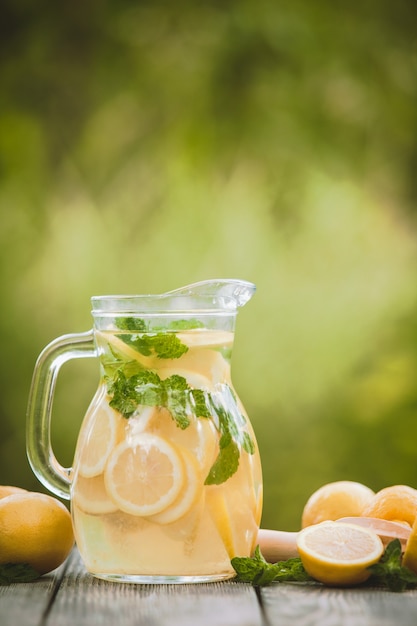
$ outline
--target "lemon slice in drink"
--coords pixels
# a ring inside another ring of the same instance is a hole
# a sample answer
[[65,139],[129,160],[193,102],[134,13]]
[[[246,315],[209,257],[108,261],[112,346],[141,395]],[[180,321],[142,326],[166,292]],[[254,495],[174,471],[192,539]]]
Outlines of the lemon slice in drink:
[[141,432],[154,434],[191,453],[194,457],[202,473],[206,476],[214,460],[218,445],[218,434],[212,420],[208,418],[197,418],[193,415],[189,416],[190,424],[182,430],[167,409],[162,407],[145,407],[138,414],[128,420],[127,429],[128,437],[134,437]]
[[123,511],[132,515],[143,516],[156,515],[172,504],[184,485],[184,472],[183,461],[173,445],[159,436],[147,433],[143,433],[128,438],[117,446],[110,456],[108,460],[105,472],[105,484],[107,492],[115,504]]
[[176,333],[179,340],[189,347],[207,347],[211,348],[224,347],[232,347],[234,336],[232,332],[228,331],[203,329],[194,329],[183,332]]
[[99,404],[95,407],[87,418],[85,424],[85,428],[81,429],[78,446],[77,461],[80,474],[87,478],[91,478],[100,474],[104,471],[107,460],[117,441],[117,432],[120,425],[121,417],[119,413],[114,410],[107,404],[106,398],[104,395]]
[[381,540],[376,533],[366,528],[351,524],[328,521],[307,527],[300,531],[297,538],[297,549],[306,570],[312,577],[321,582],[333,586],[344,586],[358,584],[365,581],[370,575],[369,566],[377,562],[383,554],[384,548]]
[[154,357],[150,357],[143,355],[125,342],[113,332],[100,331],[96,331],[96,336],[99,342],[103,344],[107,344],[117,353],[127,360],[132,361],[137,360],[143,365],[149,367],[153,367],[155,361]]
[[184,449],[180,451],[184,460],[185,472],[184,481],[184,485],[174,502],[161,512],[149,517],[148,520],[161,524],[168,524],[177,521],[190,511],[193,506],[198,502],[202,494],[203,488],[203,481],[200,469],[193,455]]
[[118,507],[109,497],[105,488],[103,474],[89,478],[83,476],[79,473],[73,484],[72,503],[86,513],[96,515],[111,513],[117,511]]

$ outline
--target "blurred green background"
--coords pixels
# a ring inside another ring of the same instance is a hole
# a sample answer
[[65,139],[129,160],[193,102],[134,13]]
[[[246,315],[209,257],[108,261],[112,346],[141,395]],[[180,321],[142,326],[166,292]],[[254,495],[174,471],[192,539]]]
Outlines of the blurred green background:
[[[417,42],[416,38],[417,4],[412,0],[368,0],[358,3],[299,0],[143,1],[36,2],[4,0],[0,25],[0,268],[1,285],[0,482],[43,490],[29,468],[25,452],[25,411],[33,368],[39,351],[56,336],[91,328],[89,296],[110,293],[158,293],[206,278],[235,277],[256,282],[257,295],[239,314],[233,359],[233,381],[255,427],[263,461],[265,486],[264,528],[298,529],[305,499],[321,484],[340,479],[358,480],[375,489],[400,482],[417,487]],[[70,465],[79,424],[97,384],[98,364],[79,360],[64,366],[59,377],[53,420],[53,445],[60,462]]]

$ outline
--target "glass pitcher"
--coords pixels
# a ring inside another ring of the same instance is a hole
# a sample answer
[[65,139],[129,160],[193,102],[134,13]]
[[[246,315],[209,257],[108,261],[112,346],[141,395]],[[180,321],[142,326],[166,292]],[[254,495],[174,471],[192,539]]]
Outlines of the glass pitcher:
[[[262,479],[259,453],[253,429],[231,381],[230,366],[237,310],[253,296],[255,285],[241,280],[215,280],[202,282],[160,295],[102,296],[92,298],[93,331],[59,337],[44,349],[35,366],[28,407],[27,430],[27,453],[32,469],[41,482],[54,494],[71,500],[71,510],[77,546],[88,571],[99,578],[126,582],[149,583],[205,582],[230,578],[235,574],[230,562],[233,556],[250,556],[256,542],[262,507]],[[57,460],[51,448],[50,437],[51,410],[56,379],[61,365],[71,358],[98,357],[100,365],[100,383],[80,428],[72,469],[64,468]]]

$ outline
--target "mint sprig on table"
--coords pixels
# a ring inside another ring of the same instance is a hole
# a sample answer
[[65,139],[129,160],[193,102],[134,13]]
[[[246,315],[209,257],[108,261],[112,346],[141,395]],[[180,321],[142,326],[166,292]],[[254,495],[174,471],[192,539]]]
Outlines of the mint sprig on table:
[[380,561],[368,568],[371,572],[371,577],[367,583],[388,587],[391,591],[400,592],[417,586],[417,575],[406,567],[402,566],[402,551],[399,539],[395,539],[388,544]]
[[237,574],[236,581],[250,583],[256,586],[263,586],[271,584],[273,582],[304,582],[313,580],[307,573],[302,564],[301,559],[297,557],[271,564],[265,560],[258,545],[255,549],[254,557],[236,557],[232,558],[231,563]]
[[[301,559],[297,557],[271,564],[266,561],[257,545],[253,557],[233,557],[231,563],[236,572],[236,581],[250,583],[256,586],[264,586],[276,582],[300,582],[315,581],[307,573],[303,567]],[[417,575],[401,564],[402,555],[400,539],[395,539],[388,544],[380,561],[368,568],[371,572],[371,576],[365,584],[369,585],[386,587],[391,591],[400,592],[417,586]]]
[[12,583],[25,582],[31,582],[39,578],[40,575],[33,567],[26,563],[6,563],[0,565],[0,585],[8,585]]

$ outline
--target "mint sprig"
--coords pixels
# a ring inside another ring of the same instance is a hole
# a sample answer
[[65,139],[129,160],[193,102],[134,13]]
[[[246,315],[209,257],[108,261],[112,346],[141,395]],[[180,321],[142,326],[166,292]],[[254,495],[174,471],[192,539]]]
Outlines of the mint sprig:
[[253,557],[236,557],[232,558],[231,563],[236,573],[235,581],[250,583],[255,586],[263,586],[271,584],[273,582],[304,582],[313,580],[305,570],[299,557],[292,558],[285,561],[280,561],[274,564],[268,563],[263,556],[258,545],[255,549]]
[[26,582],[31,582],[39,578],[40,574],[30,565],[26,563],[6,563],[0,565],[0,585],[8,585],[13,583]]
[[402,551],[400,539],[395,539],[388,544],[382,557],[376,564],[372,565],[368,568],[371,572],[371,577],[367,582],[375,585],[381,585],[395,592],[400,592],[417,586],[417,575],[406,567],[402,566]]
[[[155,332],[154,328],[151,332],[143,319],[130,317],[116,319],[116,324],[119,329],[131,331],[131,334],[120,334],[119,338],[138,352],[144,356],[156,355],[159,359],[175,359],[179,358],[188,351],[188,346],[181,342],[175,333],[171,332]],[[174,330],[184,328],[186,321],[181,324],[178,320],[177,322],[172,322]],[[195,320],[190,320],[192,328],[195,328]]]
[[126,418],[132,417],[139,406],[157,406],[167,408],[180,428],[185,429],[190,423],[189,416],[189,396],[186,392],[190,389],[185,378],[177,375],[171,376],[164,380],[159,377],[157,373],[151,370],[144,369],[129,377],[125,375],[123,369],[119,369],[113,379],[108,385],[108,391],[112,398],[109,404]]

